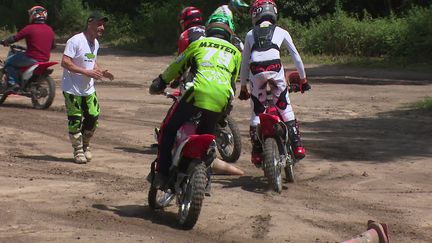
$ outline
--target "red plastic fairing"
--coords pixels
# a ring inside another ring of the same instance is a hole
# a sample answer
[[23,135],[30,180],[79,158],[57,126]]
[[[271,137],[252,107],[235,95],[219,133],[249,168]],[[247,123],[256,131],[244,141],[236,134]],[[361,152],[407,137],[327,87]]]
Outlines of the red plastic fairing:
[[181,90],[180,89],[176,89],[176,91],[175,89],[173,93],[172,91],[172,95],[176,97],[180,97],[181,95]]
[[39,66],[35,69],[34,74],[39,75],[41,75],[48,67],[58,64],[58,62],[38,62]]
[[38,62],[29,66],[19,67],[19,68],[21,72],[25,72],[27,70],[31,67],[35,65],[39,65],[38,66],[33,72],[34,74],[39,75],[43,73],[48,67],[58,64],[58,62]]
[[208,148],[211,143],[215,138],[215,136],[210,134],[203,134],[201,135],[191,135],[188,142],[187,143],[184,147],[182,153],[183,156],[187,158],[192,158],[201,159],[204,154],[206,153]]
[[274,134],[274,125],[278,123],[279,123],[280,120],[278,116],[264,113],[260,114],[259,115],[260,122],[261,126],[261,129],[263,137],[267,137],[275,135]]

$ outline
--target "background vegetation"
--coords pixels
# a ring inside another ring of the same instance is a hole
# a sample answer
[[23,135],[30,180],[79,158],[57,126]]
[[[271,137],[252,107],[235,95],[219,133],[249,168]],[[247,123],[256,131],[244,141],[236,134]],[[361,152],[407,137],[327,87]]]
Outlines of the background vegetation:
[[[306,55],[365,57],[396,61],[403,63],[431,63],[432,49],[432,0],[280,0],[276,0],[279,8],[279,25],[289,30],[298,48]],[[66,38],[72,34],[82,30],[86,19],[90,12],[97,10],[105,13],[110,17],[104,38],[104,42],[121,47],[163,53],[173,53],[176,49],[176,43],[180,30],[177,19],[180,11],[184,6],[192,5],[202,9],[204,16],[208,16],[216,7],[227,2],[219,0],[208,1],[200,0],[171,0],[161,1],[139,0],[19,0],[0,0],[0,28],[7,32],[12,33],[26,25],[28,21],[26,10],[36,4],[46,7],[49,12],[49,23],[59,36]],[[251,26],[250,19],[247,11],[236,14],[236,31],[242,38]]]

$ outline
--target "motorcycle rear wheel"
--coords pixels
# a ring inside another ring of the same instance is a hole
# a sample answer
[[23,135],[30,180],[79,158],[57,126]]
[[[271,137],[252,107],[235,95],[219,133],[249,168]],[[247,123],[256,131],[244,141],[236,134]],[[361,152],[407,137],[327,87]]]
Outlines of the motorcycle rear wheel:
[[217,137],[216,139],[218,151],[223,160],[229,163],[235,163],[239,158],[241,154],[241,138],[240,131],[235,120],[229,115],[225,118],[227,123],[225,127],[223,127],[219,124],[217,124],[216,131],[215,133]]
[[264,173],[268,180],[269,180],[270,184],[276,192],[281,193],[282,189],[282,177],[281,168],[279,164],[279,161],[281,157],[281,152],[279,149],[278,142],[275,138],[269,137],[264,140],[263,149],[263,155],[264,159],[263,164]]
[[7,95],[5,93],[8,87],[8,84],[5,72],[4,71],[3,67],[0,67],[0,105],[3,104],[7,97]]
[[182,229],[188,230],[192,229],[195,225],[197,221],[202,208],[202,204],[205,194],[205,189],[207,182],[207,170],[204,164],[202,163],[197,164],[192,162],[190,166],[195,166],[194,167],[188,181],[183,194],[179,201],[178,220],[180,225]]
[[55,83],[53,79],[51,77],[47,76],[41,76],[35,83],[29,84],[31,85],[30,89],[32,93],[32,103],[34,108],[39,109],[46,109],[51,106],[55,96]]

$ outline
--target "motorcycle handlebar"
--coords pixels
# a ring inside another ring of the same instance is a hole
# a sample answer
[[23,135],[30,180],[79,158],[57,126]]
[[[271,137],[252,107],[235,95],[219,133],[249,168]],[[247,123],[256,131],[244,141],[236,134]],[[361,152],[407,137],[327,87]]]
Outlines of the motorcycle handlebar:
[[10,48],[17,50],[23,51],[27,50],[27,48],[19,45],[10,45]]

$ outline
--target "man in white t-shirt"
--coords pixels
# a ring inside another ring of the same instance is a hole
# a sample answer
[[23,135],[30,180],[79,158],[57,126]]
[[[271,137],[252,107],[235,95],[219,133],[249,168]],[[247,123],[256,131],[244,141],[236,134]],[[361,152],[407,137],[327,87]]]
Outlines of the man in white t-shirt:
[[94,80],[103,78],[114,79],[114,76],[107,70],[103,70],[98,66],[96,62],[99,45],[97,38],[101,37],[104,31],[105,22],[109,20],[100,14],[94,13],[88,19],[85,31],[75,35],[67,41],[61,64],[64,69],[62,83],[61,87],[65,98],[65,102],[67,111],[69,136],[74,150],[74,162],[81,164],[91,161],[92,157],[90,150],[89,143],[98,124],[98,118],[100,109],[94,85]]

